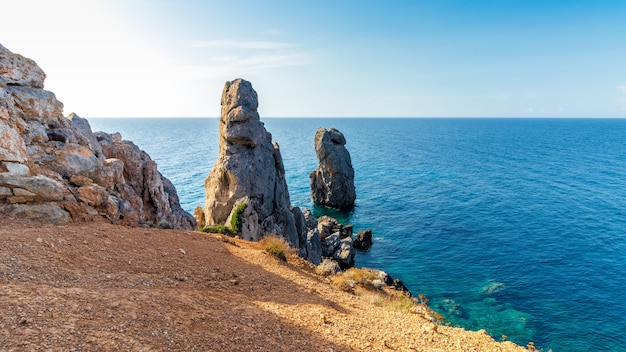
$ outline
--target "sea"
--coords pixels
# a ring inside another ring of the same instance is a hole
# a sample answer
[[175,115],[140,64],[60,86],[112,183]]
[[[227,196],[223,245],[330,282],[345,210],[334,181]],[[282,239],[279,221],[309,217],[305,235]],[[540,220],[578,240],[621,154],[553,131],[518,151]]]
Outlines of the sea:
[[[402,280],[414,294],[420,293],[429,298],[431,307],[443,315],[451,325],[474,330],[484,329],[497,340],[509,340],[524,346],[531,342],[542,351],[568,352],[585,351],[626,351],[626,119],[378,118],[262,118],[266,128],[280,146],[292,205],[312,209],[316,216],[327,214],[354,226],[355,230],[372,229],[375,243],[369,250],[357,252],[356,265],[381,269]],[[218,155],[218,118],[115,118],[91,118],[93,131],[119,132],[149,154],[161,172],[176,185],[183,209],[191,212],[204,202],[204,182]],[[344,134],[355,171],[356,207],[348,212],[339,212],[313,206],[309,193],[309,175],[317,166],[313,138],[318,127],[335,127]]]

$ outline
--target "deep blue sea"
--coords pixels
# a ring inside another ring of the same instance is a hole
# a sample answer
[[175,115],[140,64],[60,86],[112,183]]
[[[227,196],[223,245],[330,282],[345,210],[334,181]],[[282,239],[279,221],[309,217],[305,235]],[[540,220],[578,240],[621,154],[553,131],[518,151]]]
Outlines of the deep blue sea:
[[[357,253],[356,265],[382,269],[403,280],[413,293],[421,293],[430,298],[431,305],[455,325],[470,329],[485,329],[499,341],[503,335],[522,346],[533,340],[542,351],[568,352],[583,351],[626,351],[626,119],[272,119],[264,118],[265,126],[281,147],[292,204],[313,209],[316,215],[324,214],[324,209],[314,208],[309,195],[309,174],[318,165],[312,143],[317,127],[335,127],[344,133],[355,170],[357,200],[355,209],[348,213],[329,212],[341,221],[354,224],[355,230],[372,228],[375,244],[369,251]],[[177,188],[183,208],[190,212],[204,201],[204,179],[210,171],[218,154],[218,119],[89,119],[94,131],[118,132],[147,151]]]

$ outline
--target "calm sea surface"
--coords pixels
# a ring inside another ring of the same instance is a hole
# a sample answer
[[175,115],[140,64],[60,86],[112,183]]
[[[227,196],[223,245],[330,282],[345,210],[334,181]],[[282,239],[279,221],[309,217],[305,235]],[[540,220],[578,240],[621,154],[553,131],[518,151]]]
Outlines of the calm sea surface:
[[[267,128],[281,147],[292,204],[313,209],[316,215],[323,215],[325,210],[313,207],[309,195],[309,174],[317,165],[312,139],[318,127],[335,127],[344,133],[356,173],[357,201],[355,209],[348,213],[330,213],[341,221],[355,224],[355,230],[369,228],[373,229],[375,244],[369,251],[357,253],[356,265],[382,269],[403,280],[414,293],[421,293],[430,298],[432,306],[454,324],[471,329],[485,329],[497,339],[506,334],[509,340],[525,345],[531,340],[544,351],[626,351],[626,120],[620,119],[263,119]],[[211,169],[218,153],[218,119],[90,119],[93,131],[120,132],[123,138],[134,142],[157,162],[160,170],[177,188],[183,208],[190,212],[204,201],[203,181]]]

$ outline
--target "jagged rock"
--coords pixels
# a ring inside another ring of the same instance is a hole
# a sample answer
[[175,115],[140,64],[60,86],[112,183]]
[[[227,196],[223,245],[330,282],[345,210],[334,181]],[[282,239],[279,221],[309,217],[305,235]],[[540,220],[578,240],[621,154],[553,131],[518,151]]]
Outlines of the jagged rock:
[[119,135],[112,137],[106,133],[93,134],[87,121],[72,113],[67,119],[63,115],[63,105],[52,92],[43,90],[44,73],[34,61],[12,53],[0,44],[0,214],[4,216],[15,216],[61,223],[73,220],[91,220],[100,216],[108,219],[112,222],[135,226],[166,222],[178,228],[195,229],[195,222],[192,216],[181,209],[176,192],[172,184],[158,172],[156,165],[147,154],[130,142],[123,141]]
[[328,257],[332,258],[337,250],[338,251],[341,244],[341,240],[339,232],[336,232],[333,234],[325,237],[322,241],[322,253],[323,257]]
[[354,247],[360,249],[368,249],[372,244],[372,230],[370,229],[366,229],[368,230],[363,230],[359,231],[354,239],[353,244]]
[[28,156],[26,149],[26,146],[18,131],[7,122],[0,119],[0,162],[14,162],[23,163],[27,160]]
[[393,278],[387,273],[381,270],[378,270],[379,275],[379,279],[387,285],[395,289],[396,290],[403,292],[404,295],[410,297],[413,295],[410,291],[404,284],[401,280],[397,278]]
[[[118,204],[118,220],[126,222],[129,216],[132,222],[155,224],[165,222],[176,228],[192,229],[196,227],[196,223],[192,215],[181,209],[176,190],[169,180],[161,175],[156,164],[147,153],[141,150],[132,142],[123,140],[119,134],[110,135],[103,132],[97,132],[95,136],[101,147],[104,155],[109,158],[104,164],[104,171],[94,176],[100,180],[100,185],[107,189]],[[109,202],[104,202],[105,209],[114,209]],[[121,164],[123,168],[121,175],[118,168]],[[107,165],[114,170],[107,170]]]
[[42,69],[32,59],[26,58],[21,55],[12,53],[1,44],[0,45],[0,84],[11,85],[24,86],[43,89],[43,83],[46,76]]
[[291,211],[294,216],[294,223],[298,239],[299,246],[298,251],[298,255],[303,258],[307,258],[308,254],[306,244],[308,240],[308,231],[305,217],[302,211],[299,207],[292,207]]
[[346,269],[354,266],[354,262],[355,252],[352,245],[352,238],[345,238],[340,241],[339,247],[333,254],[332,258],[337,261],[341,268]]
[[317,228],[320,234],[321,239],[324,240],[329,236],[336,232],[341,234],[341,229],[342,225],[338,223],[337,220],[326,215],[323,215],[317,219]]
[[250,83],[240,78],[225,84],[221,100],[222,109],[219,127],[220,151],[212,170],[205,181],[206,198],[204,208],[204,219],[207,225],[225,224],[236,205],[246,201],[247,206],[241,216],[242,221],[241,238],[257,241],[267,234],[276,234],[283,237],[294,247],[299,249],[301,245],[300,240],[303,236],[296,228],[295,218],[291,206],[285,178],[283,164],[278,144],[272,143],[271,134],[266,131],[257,111],[258,103],[257,94]]
[[79,131],[87,138],[89,147],[97,157],[101,157],[104,155],[101,147],[91,129],[89,122],[85,119],[80,117],[74,113],[69,113],[68,118]]
[[320,264],[322,256],[322,245],[321,240],[320,233],[318,229],[318,222],[309,209],[304,209],[302,212],[304,220],[305,225],[307,230],[306,245],[306,259],[310,262],[316,265]]
[[312,199],[315,204],[338,209],[349,209],[353,207],[356,199],[356,192],[354,184],[354,170],[351,163],[350,155],[345,146],[346,142],[345,138],[341,132],[333,128],[327,130],[323,128],[319,128],[315,135],[315,149],[319,165],[309,176],[311,180],[311,195]]
[[317,265],[321,262],[322,254],[322,246],[320,237],[318,229],[312,229],[307,231],[306,250],[306,260],[316,265]]
[[317,230],[321,238],[322,250],[322,257],[331,258],[337,262],[343,270],[354,266],[354,260],[355,252],[352,243],[352,225],[348,225],[344,226],[339,224],[337,220],[325,215],[317,219]]

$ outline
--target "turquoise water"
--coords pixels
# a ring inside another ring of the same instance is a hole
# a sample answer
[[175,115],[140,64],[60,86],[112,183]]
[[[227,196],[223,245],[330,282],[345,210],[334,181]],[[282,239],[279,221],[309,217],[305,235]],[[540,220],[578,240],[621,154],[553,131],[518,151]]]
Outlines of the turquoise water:
[[[431,305],[455,325],[473,329],[485,329],[498,339],[504,334],[511,340],[523,345],[531,341],[545,351],[626,351],[626,143],[626,120],[591,119],[263,119],[267,128],[281,147],[292,204],[312,208],[318,216],[326,211],[311,206],[308,174],[317,166],[312,139],[318,127],[337,127],[346,137],[356,174],[357,200],[355,209],[348,213],[333,213],[339,220],[354,224],[356,229],[373,228],[375,243],[371,250],[357,254],[356,265],[380,268],[401,279],[415,293],[422,293],[431,299]],[[182,206],[189,211],[204,201],[203,181],[216,159],[218,150],[217,119],[90,119],[93,129],[120,133],[147,151],[178,190]]]

